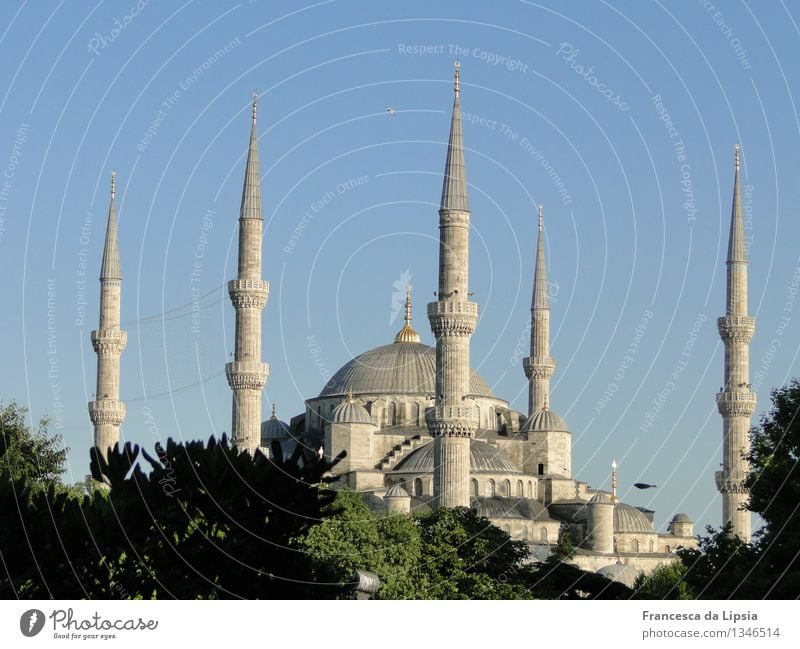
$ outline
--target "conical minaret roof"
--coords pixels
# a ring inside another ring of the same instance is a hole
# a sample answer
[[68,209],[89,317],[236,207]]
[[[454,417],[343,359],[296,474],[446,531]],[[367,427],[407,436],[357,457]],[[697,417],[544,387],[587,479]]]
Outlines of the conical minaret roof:
[[240,213],[240,219],[263,219],[260,180],[260,169],[258,151],[258,143],[256,126],[257,96],[254,92],[252,108],[252,124],[246,166]]
[[538,236],[534,280],[534,287],[532,299],[532,309],[549,309],[548,281],[546,260],[544,248],[543,229],[543,205],[539,203],[538,210]]
[[448,148],[440,207],[440,210],[469,211],[466,170],[464,159],[461,115],[459,99],[460,86],[459,73],[459,64],[456,60],[454,82],[454,101],[452,113]]
[[747,263],[747,257],[745,244],[744,227],[744,220],[741,197],[740,176],[740,147],[737,143],[735,147],[735,170],[734,189],[727,261],[728,264],[733,263]]
[[117,219],[115,203],[115,178],[116,174],[112,170],[110,200],[106,236],[100,276],[100,280],[121,280],[121,267],[117,231]]

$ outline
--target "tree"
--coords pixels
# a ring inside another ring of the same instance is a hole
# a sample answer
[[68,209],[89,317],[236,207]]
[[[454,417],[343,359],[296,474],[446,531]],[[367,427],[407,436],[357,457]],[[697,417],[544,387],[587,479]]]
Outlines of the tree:
[[635,584],[634,589],[636,599],[652,599],[689,600],[695,598],[694,592],[686,579],[687,566],[681,561],[672,561],[672,562],[660,565],[647,575],[640,575]]
[[759,514],[766,525],[754,536],[758,552],[757,564],[753,566],[754,573],[761,575],[763,597],[796,599],[800,594],[800,466],[800,379],[793,379],[790,384],[771,393],[772,407],[769,413],[761,418],[760,427],[751,430],[751,450],[748,457],[751,468],[747,483],[750,490],[749,510]]
[[78,500],[51,488],[33,493],[25,480],[0,482],[0,596],[39,598],[300,598],[309,596],[310,568],[308,559],[292,542],[321,520],[322,509],[334,498],[323,477],[332,465],[317,458],[316,453],[305,454],[301,445],[290,458],[284,458],[278,444],[272,460],[236,450],[224,438],[219,441],[157,444],[153,456],[130,444],[111,450],[107,460],[94,448],[91,467],[94,478],[110,486],[109,490],[93,492]]
[[53,483],[59,483],[67,457],[68,449],[64,447],[62,437],[58,434],[48,435],[48,420],[44,417],[39,423],[38,429],[33,430],[26,424],[27,409],[12,401],[6,406],[0,405],[0,480],[27,480],[44,487]]

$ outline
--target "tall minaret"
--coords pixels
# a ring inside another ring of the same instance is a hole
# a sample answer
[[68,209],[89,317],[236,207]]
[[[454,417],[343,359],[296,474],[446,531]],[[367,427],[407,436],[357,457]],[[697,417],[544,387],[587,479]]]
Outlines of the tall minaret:
[[91,341],[97,356],[97,384],[95,400],[88,403],[89,416],[94,426],[94,444],[104,455],[119,442],[121,425],[126,415],[126,404],[119,400],[120,378],[120,357],[127,344],[127,332],[120,329],[121,285],[121,269],[117,231],[117,220],[115,202],[115,173],[112,171],[110,201],[106,236],[100,276],[101,289],[99,326],[97,330],[91,332]]
[[726,316],[718,319],[718,329],[725,348],[724,388],[717,396],[718,409],[723,419],[723,470],[715,473],[715,481],[723,500],[723,524],[732,523],[732,534],[746,541],[750,540],[751,529],[750,512],[744,509],[749,496],[744,484],[750,465],[743,456],[749,449],[749,437],[750,419],[755,409],[756,396],[749,388],[749,345],[755,329],[755,319],[747,315],[748,307],[748,265],[744,234],[744,221],[741,201],[740,178],[740,149],[737,143],[735,153],[736,168],[727,262],[727,283]]
[[236,314],[234,361],[226,364],[226,374],[233,393],[231,439],[240,449],[254,452],[260,445],[261,411],[261,396],[268,377],[268,364],[261,362],[261,318],[269,290],[269,284],[261,278],[262,266],[262,228],[263,224],[256,126],[257,95],[253,94],[252,123],[239,222],[238,278],[228,283],[229,294]]
[[436,383],[435,406],[428,423],[429,430],[434,439],[434,505],[441,507],[470,506],[470,441],[473,437],[478,424],[475,408],[468,399],[470,380],[470,338],[478,318],[478,304],[468,301],[468,282],[469,266],[468,253],[470,216],[462,139],[462,129],[459,99],[459,65],[456,61],[455,72],[454,101],[439,217],[440,240],[438,301],[428,304],[428,316],[436,342]]
[[549,356],[550,307],[548,291],[548,280],[543,235],[543,207],[540,203],[538,207],[538,237],[531,311],[530,350],[530,357],[523,360],[525,374],[529,381],[529,399],[528,416],[532,415],[538,410],[549,404],[550,384],[555,368],[555,360]]

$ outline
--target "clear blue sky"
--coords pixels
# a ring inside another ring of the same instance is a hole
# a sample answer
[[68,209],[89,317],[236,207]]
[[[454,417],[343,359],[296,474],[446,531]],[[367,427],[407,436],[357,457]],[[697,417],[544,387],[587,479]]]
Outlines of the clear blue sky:
[[[272,365],[263,412],[274,402],[286,421],[323,387],[325,376],[365,349],[389,342],[401,323],[392,319],[393,284],[408,270],[415,288],[416,328],[433,343],[423,312],[437,283],[437,212],[451,104],[453,59],[461,58],[464,131],[472,212],[471,287],[483,313],[472,342],[472,362],[497,393],[522,410],[528,401],[519,350],[525,350],[533,266],[535,203],[544,202],[553,299],[553,353],[558,362],[551,405],[572,425],[575,475],[596,487],[607,487],[610,461],[618,459],[623,494],[631,503],[655,508],[660,530],[674,511],[686,511],[701,524],[720,524],[721,506],[711,477],[721,461],[721,421],[713,400],[722,380],[722,349],[714,320],[724,312],[724,265],[732,190],[734,143],[742,142],[748,205],[751,312],[759,320],[751,355],[751,381],[758,390],[758,414],[769,406],[769,390],[799,373],[800,312],[784,308],[800,261],[798,99],[799,10],[780,2],[500,2],[317,2],[165,3],[3,3],[0,39],[0,191],[0,271],[4,277],[0,398],[27,404],[35,419],[48,414],[71,448],[71,478],[84,476],[92,431],[86,408],[94,390],[96,362],[88,336],[97,323],[99,271],[111,169],[118,170],[124,325],[130,338],[123,360],[122,397],[129,403],[123,436],[149,446],[157,437],[204,438],[230,429],[230,394],[222,370],[232,348],[232,309],[221,287],[235,274],[235,240],[252,91],[261,93],[259,124],[265,213],[264,276],[273,286],[264,316],[263,357]],[[659,485],[655,491],[626,493],[637,479]],[[645,319],[631,362],[623,361]],[[614,395],[599,409],[604,390]]]

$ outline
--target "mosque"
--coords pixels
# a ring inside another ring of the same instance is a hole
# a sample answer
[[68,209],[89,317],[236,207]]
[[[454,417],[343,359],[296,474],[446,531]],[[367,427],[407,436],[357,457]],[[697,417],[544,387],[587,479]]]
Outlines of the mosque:
[[[571,474],[571,433],[567,422],[551,407],[550,382],[556,368],[549,341],[550,307],[543,235],[543,208],[539,205],[537,251],[533,276],[529,356],[522,362],[529,395],[527,412],[519,412],[491,390],[486,380],[470,369],[470,340],[480,310],[468,290],[470,213],[461,124],[459,70],[456,63],[452,114],[439,213],[440,252],[437,300],[426,305],[427,317],[436,341],[435,348],[423,344],[412,322],[411,289],[406,295],[404,324],[391,343],[366,351],[345,363],[288,424],[273,415],[262,422],[261,402],[269,370],[261,355],[261,313],[268,299],[269,283],[262,279],[262,214],[255,97],[239,222],[238,276],[227,285],[236,316],[234,359],[224,368],[232,393],[232,441],[240,448],[268,453],[276,440],[288,451],[299,444],[332,458],[346,450],[346,456],[334,468],[339,484],[360,492],[371,509],[391,516],[428,511],[437,507],[471,507],[529,547],[532,558],[543,559],[567,533],[575,549],[574,564],[631,585],[638,575],[675,559],[676,548],[696,546],[692,519],[686,513],[675,513],[665,531],[654,530],[653,511],[621,502],[618,498],[616,464],[612,464],[611,491],[596,490]],[[723,424],[723,468],[713,476],[723,497],[723,521],[732,523],[734,535],[750,538],[750,514],[740,508],[748,495],[743,485],[748,467],[742,456],[756,399],[748,383],[748,348],[756,323],[747,313],[747,265],[739,177],[738,145],[727,266],[727,309],[717,324],[725,346],[724,387],[716,397]],[[88,405],[97,447],[108,448],[117,442],[126,407],[119,394],[119,366],[127,335],[120,328],[121,273],[118,249],[114,179],[101,273],[100,325],[91,338],[98,356],[97,399]]]

